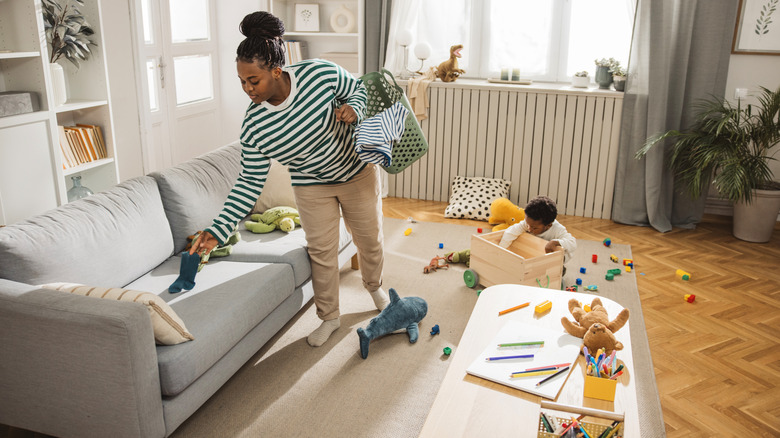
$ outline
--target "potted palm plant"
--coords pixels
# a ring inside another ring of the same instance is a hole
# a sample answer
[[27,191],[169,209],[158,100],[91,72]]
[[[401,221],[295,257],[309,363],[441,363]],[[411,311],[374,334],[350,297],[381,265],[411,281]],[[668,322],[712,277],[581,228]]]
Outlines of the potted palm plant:
[[92,37],[94,31],[88,23],[78,7],[84,6],[83,0],[42,0],[42,14],[46,38],[50,48],[49,59],[54,92],[55,104],[60,105],[66,101],[67,97],[66,92],[64,71],[57,61],[62,58],[66,59],[78,69],[81,61],[87,60],[92,54],[90,46],[97,46]]
[[780,208],[780,183],[773,180],[773,173],[769,165],[780,141],[780,87],[774,91],[761,87],[761,94],[757,97],[758,105],[734,105],[725,100],[716,99],[699,101],[694,124],[690,129],[682,131],[672,130],[650,137],[636,154],[636,158],[643,158],[650,149],[668,139],[673,140],[669,165],[679,179],[695,199],[707,191],[711,181],[720,195],[734,203],[733,234],[739,239],[754,242],[768,242],[771,238]]

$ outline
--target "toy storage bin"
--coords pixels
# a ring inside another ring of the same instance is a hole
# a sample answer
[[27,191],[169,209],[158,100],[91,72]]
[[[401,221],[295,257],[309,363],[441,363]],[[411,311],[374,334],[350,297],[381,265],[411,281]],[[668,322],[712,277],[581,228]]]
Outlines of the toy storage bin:
[[584,397],[593,398],[613,402],[615,397],[617,380],[591,376],[585,376],[584,391]]
[[[368,73],[360,78],[365,84],[367,91],[367,101],[365,118],[371,117],[381,112],[399,101],[410,111],[405,122],[405,128],[401,138],[393,143],[390,166],[382,166],[389,174],[397,174],[416,161],[428,152],[428,144],[418,122],[402,88],[398,85],[393,76],[388,70],[383,69],[377,72]],[[394,84],[389,83],[386,77],[390,78]]]
[[527,233],[522,234],[507,248],[501,248],[498,244],[503,236],[504,230],[483,234],[473,234],[471,240],[471,248],[470,269],[478,274],[478,283],[486,287],[498,284],[517,284],[546,287],[558,290],[561,286],[564,253],[559,251],[545,253],[545,240]]

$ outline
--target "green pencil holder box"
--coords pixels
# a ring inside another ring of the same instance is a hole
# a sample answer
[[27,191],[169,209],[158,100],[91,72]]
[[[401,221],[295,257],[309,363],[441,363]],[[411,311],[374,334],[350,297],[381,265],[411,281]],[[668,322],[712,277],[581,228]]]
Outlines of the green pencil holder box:
[[584,391],[584,397],[593,398],[613,402],[615,397],[617,382],[617,380],[590,376],[585,376]]

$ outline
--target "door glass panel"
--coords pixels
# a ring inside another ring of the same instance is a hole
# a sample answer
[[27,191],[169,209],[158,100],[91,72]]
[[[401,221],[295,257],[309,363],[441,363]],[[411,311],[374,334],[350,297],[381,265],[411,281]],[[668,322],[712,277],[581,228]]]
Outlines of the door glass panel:
[[147,81],[149,92],[149,99],[150,111],[154,112],[159,110],[159,99],[158,94],[159,86],[158,75],[154,73],[156,73],[156,63],[154,59],[149,59],[146,61],[147,77]]
[[197,55],[193,56],[173,57],[174,67],[175,84],[177,105],[181,105],[213,98],[211,60],[211,55]]
[[150,0],[142,0],[141,4],[142,8],[143,30],[144,34],[144,38],[145,44],[154,44],[153,27],[153,23],[152,19],[151,10]]
[[176,43],[209,40],[209,13],[208,0],[170,0],[171,34],[172,42]]

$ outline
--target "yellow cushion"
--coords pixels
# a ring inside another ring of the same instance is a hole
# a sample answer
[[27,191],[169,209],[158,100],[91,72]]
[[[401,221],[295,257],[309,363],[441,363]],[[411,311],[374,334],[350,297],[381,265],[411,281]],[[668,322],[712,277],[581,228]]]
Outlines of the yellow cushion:
[[164,345],[174,345],[195,339],[187,330],[184,323],[168,304],[157,295],[150,293],[118,288],[94,287],[70,283],[53,283],[42,285],[41,287],[89,297],[131,302],[137,302],[145,305],[150,315],[156,343]]

